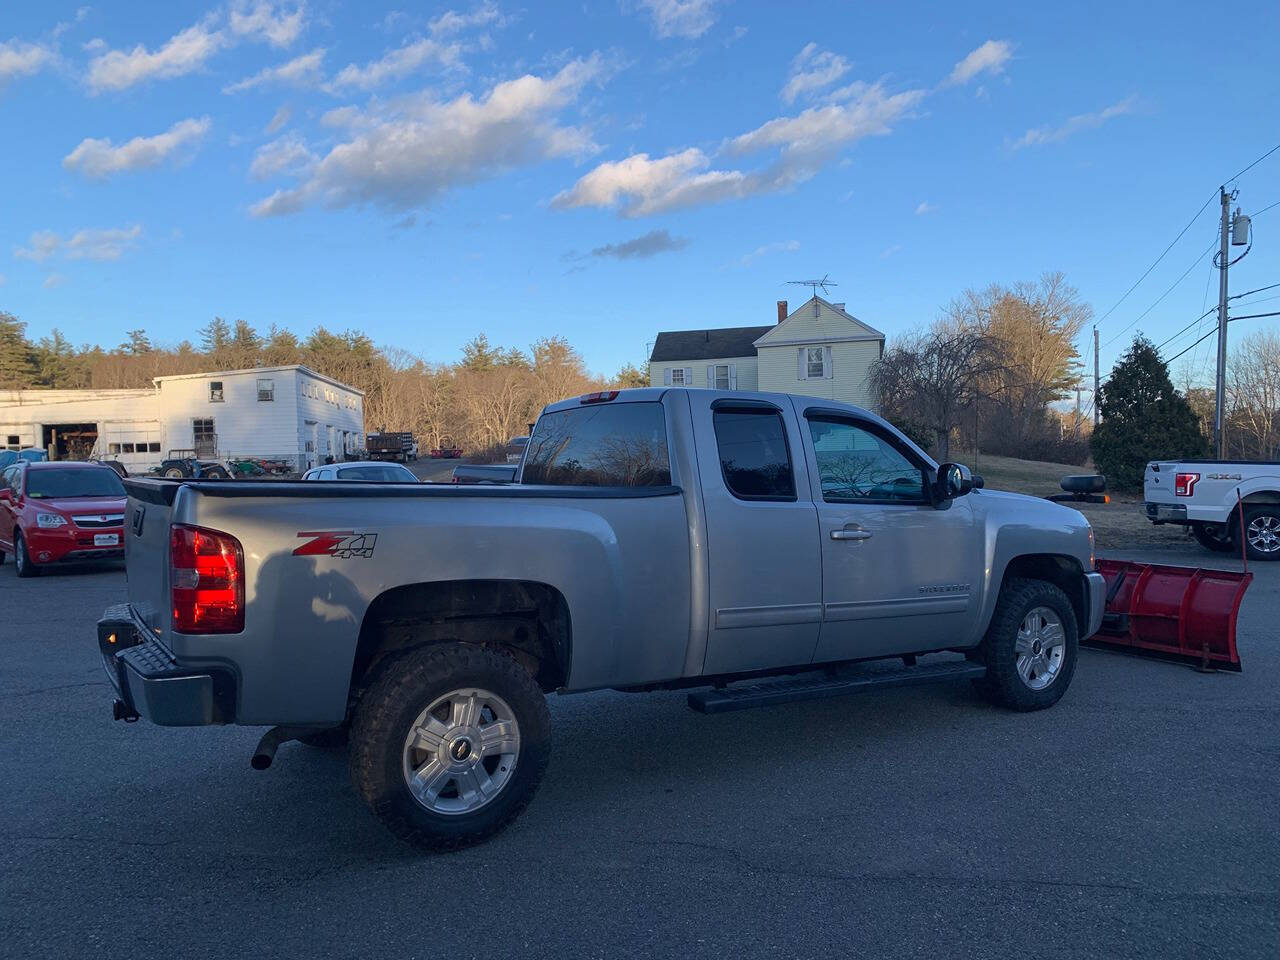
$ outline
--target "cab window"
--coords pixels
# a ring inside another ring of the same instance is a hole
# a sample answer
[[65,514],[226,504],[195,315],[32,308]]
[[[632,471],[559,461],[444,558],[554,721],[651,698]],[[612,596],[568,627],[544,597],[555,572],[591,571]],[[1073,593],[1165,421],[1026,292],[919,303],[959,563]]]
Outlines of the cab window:
[[844,420],[810,417],[808,421],[815,452],[823,498],[827,502],[896,502],[925,503],[925,475],[923,466],[909,457],[886,437],[871,428]]
[[730,492],[738,499],[795,501],[796,497],[793,469],[782,416],[775,407],[738,407],[717,405],[713,412],[713,423],[723,478]]
[[655,402],[609,403],[585,405],[544,414],[538,421],[526,447],[522,484],[536,484],[640,487],[670,485],[671,477],[663,407]]

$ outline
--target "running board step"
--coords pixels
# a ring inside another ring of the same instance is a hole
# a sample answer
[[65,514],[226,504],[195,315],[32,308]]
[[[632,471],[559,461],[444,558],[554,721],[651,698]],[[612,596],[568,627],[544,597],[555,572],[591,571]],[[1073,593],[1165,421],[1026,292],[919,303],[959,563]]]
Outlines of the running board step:
[[704,714],[713,714],[792,702],[828,698],[887,688],[982,678],[986,673],[986,666],[966,661],[953,661],[899,668],[892,670],[864,671],[836,676],[823,675],[798,679],[774,680],[738,686],[700,690],[688,695],[688,704],[691,709]]

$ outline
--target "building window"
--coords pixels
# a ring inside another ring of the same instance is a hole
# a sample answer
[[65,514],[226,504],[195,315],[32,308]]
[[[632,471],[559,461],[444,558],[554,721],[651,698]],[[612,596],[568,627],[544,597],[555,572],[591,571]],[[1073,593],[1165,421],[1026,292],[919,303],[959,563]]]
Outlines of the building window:
[[272,402],[274,399],[274,381],[270,379],[257,379],[257,398],[259,402]]
[[223,381],[210,381],[209,386],[209,400],[211,403],[224,401]]
[[109,454],[119,454],[121,451],[121,443],[109,443]]
[[304,453],[315,453],[315,444],[313,440],[308,439],[304,443]]
[[212,418],[198,418],[192,420],[193,430],[193,446],[198,456],[216,456],[217,439]]
[[20,437],[17,435],[7,435],[7,446],[15,446],[19,445],[20,441]]
[[806,361],[807,379],[825,379],[824,351],[822,347],[810,347],[806,349]]
[[685,385],[684,368],[675,368],[670,371],[672,385]]
[[792,501],[796,499],[793,471],[783,421],[780,412],[772,407],[717,407],[713,413],[713,424],[725,485],[736,498],[747,500],[773,500]]
[[729,365],[716,365],[714,369],[712,386],[716,389],[725,390],[730,389],[731,384],[730,375],[730,369]]
[[148,451],[154,453],[159,453],[161,450],[161,446],[160,442],[153,441],[148,443]]
[[134,443],[122,443],[120,446],[120,452],[124,454],[130,454],[134,453]]

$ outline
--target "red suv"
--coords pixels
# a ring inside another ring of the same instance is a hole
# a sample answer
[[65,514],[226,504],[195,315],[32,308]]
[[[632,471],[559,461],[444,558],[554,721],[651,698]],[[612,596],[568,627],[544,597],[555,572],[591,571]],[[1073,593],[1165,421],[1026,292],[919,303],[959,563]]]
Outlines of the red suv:
[[127,496],[117,471],[100,464],[69,462],[19,463],[0,472],[0,562],[6,553],[14,553],[18,577],[35,576],[43,567],[62,563],[123,559],[123,522]]

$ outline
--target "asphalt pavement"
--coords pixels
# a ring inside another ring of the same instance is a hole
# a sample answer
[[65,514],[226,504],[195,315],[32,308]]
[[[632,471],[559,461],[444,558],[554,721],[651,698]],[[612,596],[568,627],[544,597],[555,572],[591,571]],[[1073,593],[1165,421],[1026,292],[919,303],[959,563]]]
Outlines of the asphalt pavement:
[[[688,711],[683,693],[598,693],[551,699],[556,751],[542,789],[524,816],[489,844],[451,855],[423,856],[394,841],[353,796],[343,753],[286,744],[269,772],[253,772],[248,761],[261,729],[167,729],[114,722],[94,640],[93,621],[126,588],[122,571],[79,572],[19,581],[10,561],[0,568],[0,700],[7,723],[0,797],[0,944],[14,958],[341,957],[1036,957],[1269,958],[1280,956],[1280,718],[1275,679],[1280,673],[1280,564],[1259,565],[1239,618],[1243,674],[1200,674],[1189,668],[1085,650],[1065,700],[1052,710],[1022,716],[987,705],[967,685],[899,690],[708,717]],[[1195,550],[1145,559],[1238,566]]]

